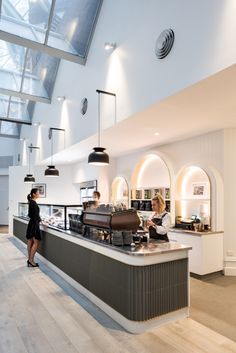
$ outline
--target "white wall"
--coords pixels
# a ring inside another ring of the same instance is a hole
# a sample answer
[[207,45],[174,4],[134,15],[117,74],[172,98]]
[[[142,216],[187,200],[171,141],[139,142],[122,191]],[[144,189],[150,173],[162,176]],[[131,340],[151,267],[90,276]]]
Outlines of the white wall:
[[224,131],[224,141],[225,145],[224,154],[224,182],[225,204],[224,214],[225,220],[225,228],[224,247],[224,251],[225,255],[235,257],[236,261],[236,224],[235,220],[236,216],[236,209],[235,205],[236,199],[236,129],[230,129]]
[[[168,169],[166,165],[162,159],[159,156],[155,155],[151,155],[144,160],[139,170],[138,169],[137,182],[136,188],[142,188],[147,187],[145,188],[166,187],[170,187],[170,177]],[[131,186],[134,187],[134,185]]]
[[0,175],[0,201],[1,199],[0,206],[0,225],[8,225],[8,175]]
[[[18,164],[17,158],[19,152],[20,154],[21,150],[19,147],[18,140],[13,138],[9,138],[3,137],[0,136],[0,156],[13,156],[13,162],[14,164]],[[7,174],[8,174],[8,169],[6,173],[6,170],[2,170],[1,172],[1,166],[0,168],[0,174]]]
[[100,167],[87,164],[87,160],[83,162],[75,164],[72,167],[73,182],[79,191],[79,183],[92,180],[97,180],[97,190],[101,193],[101,197],[100,202],[103,203],[109,203],[111,196],[111,185],[113,180],[116,175],[116,162],[114,159],[110,159],[110,163],[109,166]]
[[[236,53],[236,48],[233,44],[236,27],[235,15],[236,5],[235,0],[186,0],[176,1],[168,0],[164,2],[160,0],[122,0],[118,1],[104,0],[91,46],[86,66],[82,66],[74,63],[62,61],[59,70],[51,106],[40,102],[36,106],[33,120],[41,122],[42,137],[38,138],[38,132],[32,127],[23,126],[22,131],[22,137],[32,136],[33,143],[41,139],[41,158],[45,159],[50,153],[50,147],[47,137],[47,130],[49,126],[62,127],[66,129],[66,143],[67,147],[92,135],[97,132],[97,95],[95,91],[99,88],[117,93],[117,120],[122,120],[181,90],[182,89],[235,63]],[[163,60],[159,60],[155,57],[154,50],[156,40],[161,31],[170,27],[174,29],[176,38],[173,48],[168,57]],[[80,113],[80,102],[83,97],[88,97],[88,112],[83,118]],[[106,41],[117,41],[117,49],[111,53],[105,52],[103,46]],[[68,98],[64,103],[60,103],[54,98],[58,95],[64,95]],[[114,124],[114,116],[110,113],[110,123]],[[62,147],[57,144],[56,151]]]
[[[132,177],[136,167],[145,156],[155,153],[164,160],[169,169],[171,186],[171,197],[172,205],[174,205],[175,195],[175,186],[179,175],[187,166],[197,166],[203,169],[207,174],[211,181],[211,194],[212,202],[211,206],[212,222],[212,229],[222,231],[224,228],[224,192],[223,188],[224,166],[224,131],[218,131],[189,139],[150,149],[144,149],[132,154],[128,154],[118,158],[108,167],[99,168],[87,165],[87,160],[73,166],[74,182],[81,182],[96,179],[100,180],[98,188],[104,195],[108,195],[111,187],[111,183],[116,176],[123,176],[127,181],[130,189],[132,182]],[[174,221],[174,211],[173,209],[172,221]],[[104,172],[107,176],[103,176]],[[100,178],[100,172],[102,176]]]

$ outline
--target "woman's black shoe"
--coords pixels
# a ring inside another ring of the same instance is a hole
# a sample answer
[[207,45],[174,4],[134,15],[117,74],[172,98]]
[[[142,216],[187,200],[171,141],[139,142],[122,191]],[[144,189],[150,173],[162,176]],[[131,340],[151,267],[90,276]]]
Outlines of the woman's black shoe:
[[39,264],[37,263],[34,264],[36,265],[32,264],[28,259],[27,261],[27,266],[30,267],[30,266],[33,267],[39,267]]

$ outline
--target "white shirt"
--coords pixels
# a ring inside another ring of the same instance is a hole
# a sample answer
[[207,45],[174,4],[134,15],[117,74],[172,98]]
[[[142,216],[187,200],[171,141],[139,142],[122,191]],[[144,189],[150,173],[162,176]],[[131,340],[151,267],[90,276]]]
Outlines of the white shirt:
[[149,220],[153,221],[153,218],[161,218],[165,213],[165,215],[162,219],[162,226],[155,225],[156,232],[163,235],[168,233],[171,223],[171,219],[170,214],[165,211],[160,214],[156,214],[154,211],[152,214],[149,218]]

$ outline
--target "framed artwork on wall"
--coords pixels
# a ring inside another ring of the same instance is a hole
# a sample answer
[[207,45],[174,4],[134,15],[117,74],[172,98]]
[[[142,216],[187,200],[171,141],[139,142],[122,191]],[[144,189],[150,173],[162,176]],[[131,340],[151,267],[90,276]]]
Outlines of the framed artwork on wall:
[[197,183],[192,183],[192,194],[193,198],[202,199],[206,198],[207,194],[207,183],[203,182],[199,182]]
[[40,197],[42,198],[46,198],[46,184],[37,183],[37,185],[35,182],[33,185],[32,183],[32,188],[37,188],[39,189]]

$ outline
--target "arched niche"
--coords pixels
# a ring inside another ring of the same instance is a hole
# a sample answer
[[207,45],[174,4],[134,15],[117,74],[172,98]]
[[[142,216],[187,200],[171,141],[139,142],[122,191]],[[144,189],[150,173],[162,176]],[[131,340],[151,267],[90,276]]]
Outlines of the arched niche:
[[[133,207],[143,211],[150,211],[150,203],[147,202],[145,203],[146,200],[151,200],[152,196],[153,198],[157,192],[160,192],[166,200],[167,206],[167,210],[170,211],[170,189],[171,183],[169,170],[164,160],[160,156],[155,153],[149,153],[142,158],[137,165],[133,173],[131,181],[131,207]],[[140,202],[137,201],[140,200]]]
[[118,176],[113,180],[111,188],[111,202],[114,204],[124,204],[128,209],[129,205],[129,188],[127,180],[122,176]]
[[175,206],[176,215],[185,218],[190,218],[195,214],[205,224],[211,225],[211,182],[209,177],[207,173],[201,168],[197,166],[188,166],[183,169],[179,174],[176,180],[176,188],[175,193],[176,197]]

